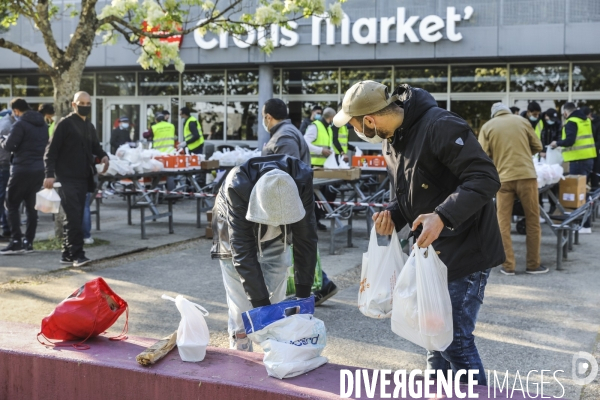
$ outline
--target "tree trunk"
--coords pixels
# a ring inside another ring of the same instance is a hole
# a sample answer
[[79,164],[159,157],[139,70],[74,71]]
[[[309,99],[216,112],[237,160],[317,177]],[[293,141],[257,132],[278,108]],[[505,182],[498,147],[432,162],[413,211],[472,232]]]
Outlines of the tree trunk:
[[81,79],[85,65],[84,63],[75,62],[68,70],[62,71],[56,76],[52,78],[54,89],[54,104],[57,121],[72,111],[71,103],[72,103],[74,94],[80,90]]

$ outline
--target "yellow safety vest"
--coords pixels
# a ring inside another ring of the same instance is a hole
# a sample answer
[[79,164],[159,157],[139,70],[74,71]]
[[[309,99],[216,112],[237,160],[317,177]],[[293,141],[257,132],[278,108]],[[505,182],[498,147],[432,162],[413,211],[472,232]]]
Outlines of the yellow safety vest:
[[[194,117],[190,116],[186,121],[184,128],[184,136],[187,146],[189,150],[193,150],[201,146],[204,142],[204,138],[201,127],[200,123]],[[188,141],[192,139],[192,134],[190,130],[189,126],[191,122],[196,122],[199,134],[199,139],[191,143]]]
[[[575,142],[571,147],[565,147],[562,153],[564,161],[568,162],[596,158],[597,153],[593,136],[591,121],[590,119],[583,120],[577,117],[569,117],[564,124],[571,121],[577,124],[577,134]],[[562,140],[566,140],[566,131],[563,125],[562,136]]]
[[[348,129],[346,125],[343,126],[338,129],[338,140],[342,148],[344,154],[347,154],[348,150]],[[340,154],[336,147],[336,154]]]
[[[324,125],[321,121],[316,120],[312,122],[317,128],[317,137],[312,143],[313,145],[324,148],[332,148],[332,143],[333,133],[331,128],[329,125],[326,129]],[[322,167],[326,161],[327,157],[321,154],[317,155],[311,154],[311,164],[314,166],[318,166]]]
[[541,118],[535,128],[535,133],[537,137],[537,138],[541,140],[541,135],[544,128],[543,118],[542,120]]
[[167,152],[174,149],[176,137],[175,136],[175,129],[174,125],[165,121],[161,121],[152,126],[153,138],[153,148],[158,150],[162,152]]

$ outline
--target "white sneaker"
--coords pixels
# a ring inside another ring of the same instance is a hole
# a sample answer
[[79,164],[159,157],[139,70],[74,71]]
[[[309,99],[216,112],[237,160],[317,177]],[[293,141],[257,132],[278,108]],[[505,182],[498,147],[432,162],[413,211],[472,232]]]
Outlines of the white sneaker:
[[579,234],[591,234],[592,232],[591,228],[588,227],[588,228],[581,227],[579,230]]
[[547,221],[543,218],[541,217],[539,218],[540,220],[540,224],[542,224],[546,222]]
[[86,244],[90,245],[94,243],[94,239],[91,237],[89,238],[85,238],[84,240],[84,244]]

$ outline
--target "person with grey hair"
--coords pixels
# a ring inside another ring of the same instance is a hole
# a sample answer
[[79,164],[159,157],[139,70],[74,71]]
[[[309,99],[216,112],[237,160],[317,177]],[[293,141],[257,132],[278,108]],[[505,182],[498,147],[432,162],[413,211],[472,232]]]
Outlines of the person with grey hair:
[[291,263],[289,247],[293,243],[294,263],[294,278],[297,298],[310,298],[317,259],[317,239],[314,203],[312,168],[298,159],[284,155],[272,155],[251,159],[229,172],[215,200],[212,225],[214,234],[211,256],[220,262],[229,310],[228,328],[230,348],[245,351],[252,351],[252,343],[246,335],[241,314],[254,308],[275,304],[284,300],[287,286],[287,270]]
[[313,166],[322,167],[324,164],[328,156],[332,153],[333,139],[333,135],[331,127],[332,120],[336,113],[333,108],[328,107],[323,110],[322,118],[319,120],[314,120],[307,128],[304,137],[309,147],[311,154],[311,163]]
[[506,259],[500,270],[504,275],[515,276],[515,258],[511,238],[511,229],[512,213],[515,196],[520,199],[526,217],[526,234],[527,259],[526,274],[539,274],[549,272],[548,268],[540,265],[541,230],[539,216],[537,176],[531,155],[541,152],[543,148],[541,143],[530,123],[521,117],[513,114],[507,105],[500,103],[494,103],[491,110],[492,119],[485,123],[481,129],[478,139],[483,149],[494,162],[499,174],[501,185],[496,197],[497,213]]

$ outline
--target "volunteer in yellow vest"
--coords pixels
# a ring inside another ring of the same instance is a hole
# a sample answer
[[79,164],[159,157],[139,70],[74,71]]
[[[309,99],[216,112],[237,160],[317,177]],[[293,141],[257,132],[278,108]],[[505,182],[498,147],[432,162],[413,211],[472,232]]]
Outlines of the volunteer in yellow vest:
[[38,110],[44,117],[45,122],[48,124],[49,128],[49,137],[51,138],[53,134],[55,125],[55,110],[52,103],[45,103],[40,105],[38,109]]
[[[562,132],[562,140],[552,141],[551,148],[563,147],[562,155],[565,162],[569,162],[569,175],[584,175],[588,178],[593,169],[593,165],[597,152],[594,141],[591,121],[582,111],[577,109],[575,104],[571,102],[566,102],[562,108],[562,112],[565,122]],[[591,228],[589,218],[578,233],[591,233]]]
[[[354,145],[349,144],[349,139],[348,124],[345,125],[339,128],[333,124],[331,125],[333,136],[333,144],[336,155],[341,155],[347,163],[349,159],[347,154],[349,149],[355,153],[356,149]],[[338,113],[341,109],[341,102],[338,106]]]
[[311,154],[311,162],[313,166],[323,167],[324,163],[328,156],[332,153],[333,141],[333,133],[331,127],[332,120],[336,113],[334,109],[330,108],[326,108],[323,112],[321,119],[315,119],[307,128],[304,137],[309,147]]
[[169,152],[173,150],[175,146],[175,140],[176,138],[174,125],[169,123],[165,121],[165,116],[162,114],[157,114],[156,119],[157,123],[152,126],[153,140],[153,148],[165,153]]
[[179,142],[178,148],[182,148],[187,147],[192,154],[202,154],[203,152],[204,137],[202,132],[201,125],[197,119],[190,115],[191,112],[189,108],[184,107],[180,109],[180,116],[184,121],[184,142]]

